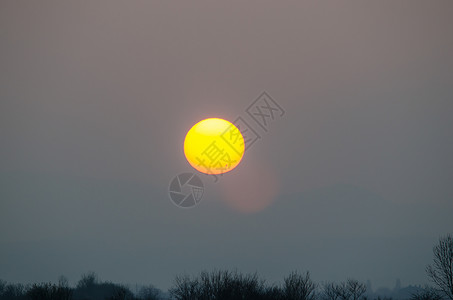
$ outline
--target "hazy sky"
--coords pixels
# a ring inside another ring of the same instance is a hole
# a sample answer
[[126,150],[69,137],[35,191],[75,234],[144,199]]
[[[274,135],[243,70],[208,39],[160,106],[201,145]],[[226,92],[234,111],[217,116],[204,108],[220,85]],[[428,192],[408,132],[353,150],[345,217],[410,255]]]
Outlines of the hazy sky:
[[[119,1],[2,1],[0,5],[0,278],[12,282],[56,281],[62,273],[74,284],[83,272],[94,271],[103,279],[127,283],[151,283],[166,290],[176,274],[216,268],[235,268],[244,272],[258,272],[273,283],[293,270],[310,271],[316,281],[355,279],[372,281],[374,286],[392,286],[398,277],[404,285],[428,282],[424,267],[432,261],[432,247],[439,236],[453,231],[453,35],[453,1],[315,1],[311,2],[239,1],[219,2]],[[167,193],[170,180],[179,173],[193,171],[183,155],[183,138],[192,125],[206,117],[220,117],[231,120],[246,114],[245,109],[263,91],[267,91],[287,112],[270,124],[267,134],[254,124],[262,138],[247,151],[241,164],[214,184],[211,178],[200,175],[206,188],[201,204],[185,211],[172,204]]]

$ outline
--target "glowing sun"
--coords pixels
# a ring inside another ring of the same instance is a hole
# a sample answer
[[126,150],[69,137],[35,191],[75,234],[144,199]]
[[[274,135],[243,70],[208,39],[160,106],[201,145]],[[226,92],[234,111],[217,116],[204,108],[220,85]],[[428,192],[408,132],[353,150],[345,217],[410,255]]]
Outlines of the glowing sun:
[[244,153],[244,139],[239,129],[233,124],[226,120],[218,118],[208,118],[197,123],[189,130],[185,138],[184,145],[184,153],[190,165],[200,172],[208,174],[220,174],[233,170],[240,162]]

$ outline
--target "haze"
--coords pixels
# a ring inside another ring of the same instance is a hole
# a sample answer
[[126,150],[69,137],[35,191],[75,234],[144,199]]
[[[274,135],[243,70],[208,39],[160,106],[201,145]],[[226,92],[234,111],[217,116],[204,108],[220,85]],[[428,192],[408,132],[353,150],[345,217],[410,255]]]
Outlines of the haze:
[[[279,280],[293,270],[310,271],[315,281],[341,281],[349,277],[373,282],[373,287],[392,286],[398,277],[403,285],[428,283],[425,268],[432,260],[432,247],[439,237],[453,230],[453,117],[453,39],[452,28],[453,1],[300,2],[236,1],[226,3],[147,1],[1,1],[0,14],[0,278],[12,282],[56,281],[62,273],[74,284],[82,273],[93,270],[103,279],[132,284],[151,283],[164,290],[170,286],[175,275],[222,267],[261,274],[271,282]],[[232,120],[245,114],[246,108],[265,90],[285,111],[284,115],[270,123],[267,133],[256,127],[261,137],[246,153],[239,167],[215,182],[209,177],[200,175],[206,187],[202,202],[194,209],[181,209],[172,204],[167,194],[170,180],[181,172],[193,172],[183,155],[183,138],[192,125],[208,116]],[[253,199],[248,205],[236,199]]]

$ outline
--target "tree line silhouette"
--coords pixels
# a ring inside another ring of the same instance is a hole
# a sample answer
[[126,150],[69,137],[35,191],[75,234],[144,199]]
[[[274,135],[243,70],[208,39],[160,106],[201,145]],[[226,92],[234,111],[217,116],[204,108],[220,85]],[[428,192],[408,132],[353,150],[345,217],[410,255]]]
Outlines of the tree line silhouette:
[[309,272],[303,273],[293,272],[284,278],[282,285],[268,284],[256,274],[243,274],[236,271],[220,270],[215,270],[210,272],[204,271],[197,276],[181,275],[177,276],[167,295],[152,285],[143,287],[135,294],[125,285],[99,281],[95,273],[84,274],[75,287],[71,288],[65,278],[61,277],[57,284],[45,283],[28,285],[16,284],[9,284],[0,280],[0,300],[161,300],[165,299],[188,300],[239,300],[244,299],[251,300],[266,299],[283,300],[291,299],[298,300],[315,300],[319,298],[325,300],[360,300],[366,291],[365,285],[355,280],[350,279],[345,282],[323,284],[320,290],[318,285],[311,280]]
[[[236,271],[222,270],[204,271],[195,276],[183,275],[176,276],[170,289],[165,293],[151,285],[142,287],[134,293],[125,285],[99,281],[95,273],[88,273],[83,275],[74,288],[70,287],[65,277],[60,277],[58,283],[43,283],[27,285],[17,284],[8,284],[0,279],[0,300],[163,300],[167,299],[184,300],[366,300],[370,299],[366,292],[366,285],[356,280],[352,279],[337,283],[333,282],[318,284],[311,279],[309,271],[305,273],[293,272],[283,278],[282,284],[269,284],[256,273],[250,274],[244,274]],[[426,289],[413,296],[410,300],[441,300],[436,291]],[[390,298],[378,298],[374,300],[393,300]]]
[[160,290],[151,285],[142,287],[135,294],[125,285],[108,282],[103,282],[98,280],[97,276],[94,272],[90,272],[81,276],[75,288],[70,287],[67,280],[63,277],[60,278],[57,284],[49,283],[42,283],[29,285],[17,284],[8,284],[4,281],[0,280],[0,300],[160,300],[167,299]]
[[252,274],[245,274],[223,270],[208,272],[201,272],[199,276],[193,277],[186,275],[176,277],[173,287],[169,290],[170,294],[174,299],[181,300],[210,300],[214,299],[225,300],[235,299],[242,300],[265,300],[269,299],[282,300],[313,300],[317,299],[332,300],[358,300],[364,297],[366,290],[365,284],[361,283],[357,280],[349,279],[345,282],[339,283],[328,283],[318,286],[310,277],[310,272],[303,273],[293,272],[284,278],[281,285],[272,284],[268,286],[256,273]]
[[[29,285],[15,284],[9,284],[4,281],[0,280],[0,300],[162,300],[166,299],[185,300],[371,300],[365,284],[354,279],[349,279],[341,283],[329,282],[318,284],[311,279],[309,272],[301,273],[295,271],[284,277],[281,284],[269,284],[255,273],[251,274],[243,274],[237,271],[221,270],[215,270],[210,272],[204,271],[195,276],[179,275],[175,278],[172,286],[166,294],[152,285],[141,287],[135,294],[125,285],[99,281],[95,273],[91,272],[83,275],[74,288],[70,287],[67,280],[61,276],[57,284],[49,283],[42,283]],[[427,267],[426,272],[435,286],[417,289],[408,299],[413,300],[437,300],[448,299],[453,300],[453,238],[451,234],[445,237],[441,237],[438,244],[433,248],[434,257],[433,264]],[[391,298],[382,298],[378,297],[373,300],[391,300]]]

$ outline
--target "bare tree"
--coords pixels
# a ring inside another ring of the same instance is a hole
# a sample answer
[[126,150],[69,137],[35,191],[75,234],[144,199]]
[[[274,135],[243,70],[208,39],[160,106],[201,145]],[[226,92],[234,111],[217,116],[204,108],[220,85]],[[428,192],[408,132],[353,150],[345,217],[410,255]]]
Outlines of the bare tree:
[[353,279],[349,279],[345,282],[337,283],[330,283],[324,284],[323,289],[323,298],[326,300],[358,300],[362,298],[366,291],[366,286],[365,284]]
[[427,287],[425,287],[425,288],[414,293],[412,293],[411,298],[408,300],[442,300],[442,296],[440,295],[438,291],[433,288]]
[[68,300],[72,299],[72,290],[68,287],[60,286],[55,284],[49,283],[42,283],[40,284],[33,284],[30,289],[26,293],[29,299],[34,300]]
[[351,296],[351,293],[349,287],[348,289],[348,284],[345,282],[340,282],[342,283],[337,284],[336,290],[338,294],[339,298],[339,299],[344,300],[350,300]]
[[429,265],[426,270],[428,275],[433,282],[437,285],[438,289],[444,293],[449,299],[453,300],[453,237],[450,233],[448,235],[439,239],[439,243],[433,248],[434,258],[433,265]]
[[174,285],[169,291],[174,298],[178,300],[197,300],[199,295],[199,283],[196,278],[192,278],[188,275],[183,275],[181,276],[177,275],[174,281]]
[[69,286],[69,282],[67,278],[63,275],[60,275],[58,278],[58,285],[59,287],[63,287],[68,288]]
[[347,282],[347,288],[349,293],[352,300],[357,300],[361,298],[366,291],[366,286],[365,284],[353,279],[348,279]]
[[331,283],[327,283],[323,284],[322,289],[322,298],[325,300],[338,300],[340,296],[339,288],[337,284],[333,283],[329,282]]
[[158,300],[163,298],[160,290],[152,285],[147,285],[149,286],[142,287],[139,292],[139,298],[143,300]]
[[2,294],[0,295],[1,299],[9,300],[16,299],[24,299],[28,288],[30,287],[26,286],[25,286],[21,284],[6,284],[6,281],[5,284]]
[[232,299],[237,300],[247,300],[264,299],[268,292],[276,293],[276,290],[268,291],[263,280],[259,278],[257,274],[242,274],[236,271],[232,272],[227,270],[215,270],[211,272],[203,271],[196,277],[182,276],[177,276],[173,286],[169,291],[174,298],[178,300],[228,300]]
[[7,284],[6,281],[0,279],[0,297],[2,296],[4,291]]
[[94,286],[98,283],[98,278],[95,272],[90,271],[89,273],[83,274],[77,285],[77,288],[90,288]]
[[308,270],[305,275],[300,274],[296,272],[293,272],[284,279],[283,287],[282,289],[283,295],[285,299],[304,300],[315,300],[315,290],[317,286],[311,279]]
[[106,299],[111,300],[134,300],[134,297],[132,293],[126,286],[122,285],[117,285],[115,288],[114,294],[108,298]]

